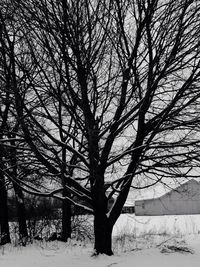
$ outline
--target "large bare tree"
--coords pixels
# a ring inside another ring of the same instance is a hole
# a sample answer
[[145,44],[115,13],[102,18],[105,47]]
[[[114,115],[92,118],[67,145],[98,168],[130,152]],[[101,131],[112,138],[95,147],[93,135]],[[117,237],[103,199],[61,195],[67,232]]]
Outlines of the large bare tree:
[[[10,40],[10,60],[12,68],[12,79],[18,117],[26,141],[39,161],[49,173],[62,180],[62,187],[44,192],[31,188],[32,192],[49,195],[70,201],[91,211],[94,216],[95,252],[112,255],[112,229],[122,210],[131,187],[138,188],[152,186],[166,178],[173,177],[188,177],[195,176],[194,168],[198,168],[200,138],[199,134],[200,92],[199,88],[200,74],[200,20],[200,2],[187,0],[181,1],[163,0],[131,1],[125,0],[95,1],[84,0],[72,1],[32,0],[28,1],[10,1],[15,7],[14,20],[18,28],[15,40]],[[23,83],[18,84],[19,77],[23,77]],[[113,204],[109,204],[113,196],[115,200]],[[62,190],[66,190],[65,194],[61,195]],[[36,126],[39,132],[33,131]]]

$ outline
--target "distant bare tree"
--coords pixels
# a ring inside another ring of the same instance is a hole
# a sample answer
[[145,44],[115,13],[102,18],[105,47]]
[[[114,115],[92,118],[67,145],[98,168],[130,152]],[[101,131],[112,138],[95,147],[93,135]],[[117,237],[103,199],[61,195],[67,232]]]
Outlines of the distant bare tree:
[[[97,253],[112,254],[111,236],[113,227],[121,212],[131,187],[138,189],[154,185],[166,177],[188,177],[195,176],[193,169],[199,166],[199,144],[200,92],[199,88],[200,74],[200,3],[196,1],[149,0],[145,1],[110,0],[92,1],[85,0],[71,1],[32,0],[27,3],[13,0],[12,3],[15,7],[19,28],[14,47],[10,47],[13,86],[18,117],[24,134],[24,138],[39,161],[54,177],[64,181],[63,186],[52,191],[42,192],[32,188],[33,192],[66,199],[80,206],[83,201],[88,203],[84,208],[93,212],[94,218],[95,249]],[[24,83],[19,86],[16,77],[24,76]],[[43,136],[32,130],[35,125]],[[109,202],[112,197],[116,199],[110,207]],[[67,193],[61,196],[64,187]],[[76,202],[72,196],[76,196]]]

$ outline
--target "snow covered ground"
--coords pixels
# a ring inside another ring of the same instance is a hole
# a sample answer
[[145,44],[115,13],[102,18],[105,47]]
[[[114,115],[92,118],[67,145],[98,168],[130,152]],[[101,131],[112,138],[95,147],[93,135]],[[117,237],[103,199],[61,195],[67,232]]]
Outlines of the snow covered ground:
[[126,267],[133,266],[142,267],[163,267],[167,266],[195,267],[199,266],[200,262],[200,215],[183,216],[145,217],[134,217],[134,215],[122,215],[118,221],[114,230],[113,247],[115,255],[111,257],[103,255],[96,257],[91,257],[93,251],[92,244],[85,244],[72,240],[66,244],[57,241],[51,242],[46,242],[38,241],[25,247],[16,247],[13,245],[8,245],[0,247],[0,267],[12,267],[10,266],[21,267],[75,267],[109,267],[113,266]]
[[113,235],[118,235],[121,233],[127,233],[137,235],[135,236],[140,236],[144,234],[175,235],[181,235],[200,234],[200,215],[181,215],[173,216],[175,215],[165,216],[136,216],[133,214],[122,214],[119,218],[113,230]]

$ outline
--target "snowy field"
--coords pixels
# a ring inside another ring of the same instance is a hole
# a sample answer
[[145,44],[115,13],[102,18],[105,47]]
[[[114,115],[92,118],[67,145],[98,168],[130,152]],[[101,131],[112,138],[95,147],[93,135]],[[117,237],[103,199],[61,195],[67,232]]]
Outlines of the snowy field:
[[0,267],[12,267],[10,266],[21,267],[76,267],[109,267],[113,266],[126,267],[133,266],[142,267],[163,267],[167,266],[186,267],[198,267],[200,263],[200,215],[180,216],[146,217],[136,217],[133,215],[127,215],[123,214],[119,219],[113,231],[113,244],[114,256],[110,257],[103,255],[96,257],[91,257],[93,251],[92,244],[83,242],[82,243],[74,240],[70,241],[66,244],[58,241],[48,242],[37,241],[24,247],[11,245],[7,245],[0,247]]
[[125,214],[120,216],[114,228],[113,233],[114,235],[118,235],[121,233],[125,233],[137,236],[140,236],[146,234],[172,235],[180,236],[183,235],[200,234],[200,215],[182,215],[172,216],[174,215],[166,216],[136,216],[133,214]]

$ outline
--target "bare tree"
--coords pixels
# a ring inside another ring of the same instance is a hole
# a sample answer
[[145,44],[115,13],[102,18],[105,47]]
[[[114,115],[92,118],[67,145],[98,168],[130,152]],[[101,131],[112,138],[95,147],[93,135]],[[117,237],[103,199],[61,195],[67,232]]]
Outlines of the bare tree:
[[[200,73],[199,26],[200,4],[196,1],[177,1],[167,0],[129,1],[125,0],[117,1],[90,1],[86,0],[70,1],[33,0],[26,4],[19,1],[11,1],[19,11],[16,16],[21,24],[16,43],[11,51],[12,78],[18,117],[26,140],[37,159],[50,173],[64,181],[63,185],[67,193],[62,196],[63,188],[41,192],[33,188],[31,190],[36,193],[41,193],[68,200],[80,206],[83,200],[89,204],[85,208],[94,214],[95,253],[112,254],[111,236],[113,227],[120,214],[131,187],[138,188],[152,186],[167,177],[188,177],[195,176],[194,168],[198,168],[199,154],[199,104],[200,96],[199,83]],[[34,124],[43,133],[42,137],[30,129]],[[25,76],[24,85],[19,87],[16,77]],[[116,199],[110,207],[109,202],[112,197]],[[76,196],[77,201],[71,196]]]
[[0,245],[2,245],[10,242],[10,236],[8,220],[8,214],[7,197],[7,190],[6,185],[7,187],[5,176],[2,170],[3,168],[3,150],[1,145],[0,148],[0,152],[1,150],[0,159]]
[[[7,167],[6,157],[7,155],[6,150],[2,142],[5,137],[7,137],[8,131],[9,133],[8,126],[8,122],[10,118],[10,108],[11,104],[10,97],[11,92],[10,83],[10,79],[8,69],[9,67],[6,61],[6,56],[4,52],[4,46],[1,46],[0,57],[1,62],[0,67],[0,84],[1,88],[0,101],[0,244],[5,244],[11,242],[10,237],[8,219],[7,193],[7,188],[8,182],[6,178],[5,174],[3,170]],[[0,42],[2,45],[3,33],[3,27],[1,23],[0,30]]]
[[[10,61],[8,40],[10,35],[10,28],[13,22],[10,16],[10,10],[6,4],[2,2],[2,12],[0,12],[0,82],[1,86],[0,97],[0,167],[1,178],[0,180],[1,186],[1,191],[0,195],[1,199],[0,209],[1,227],[1,245],[10,241],[9,227],[8,220],[8,213],[7,196],[8,186],[12,184],[15,193],[18,219],[19,225],[19,234],[21,242],[28,237],[25,214],[24,197],[23,192],[20,185],[15,182],[19,177],[19,166],[20,158],[18,148],[20,139],[19,136],[19,131],[20,125],[17,119],[15,107],[14,98],[12,87],[12,73]],[[8,178],[12,177],[12,179]]]

